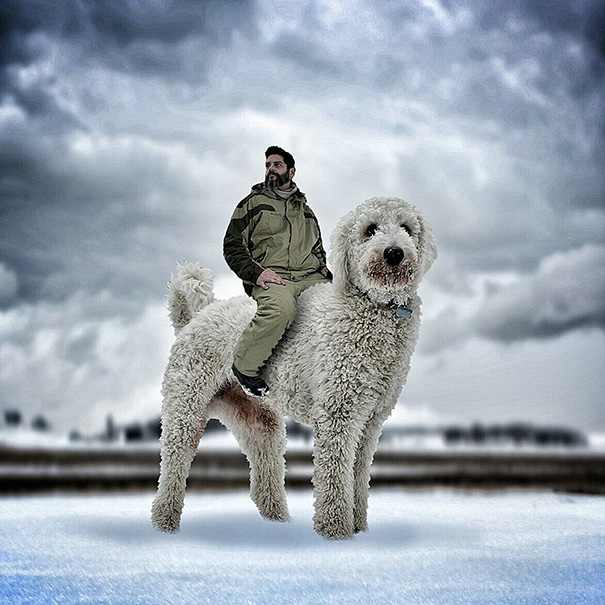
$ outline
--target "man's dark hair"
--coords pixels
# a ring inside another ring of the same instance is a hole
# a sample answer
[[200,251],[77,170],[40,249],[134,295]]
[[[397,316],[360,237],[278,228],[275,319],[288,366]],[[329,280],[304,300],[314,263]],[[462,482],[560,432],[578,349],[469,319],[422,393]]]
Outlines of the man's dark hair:
[[280,147],[276,146],[271,146],[266,149],[265,156],[267,158],[271,155],[280,155],[283,159],[285,163],[288,170],[295,166],[295,160],[291,154]]

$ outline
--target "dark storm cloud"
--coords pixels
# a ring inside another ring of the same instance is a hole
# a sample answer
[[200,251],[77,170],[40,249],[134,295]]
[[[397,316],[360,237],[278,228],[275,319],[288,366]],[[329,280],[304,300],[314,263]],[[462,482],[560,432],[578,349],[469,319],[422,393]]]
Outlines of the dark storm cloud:
[[[196,86],[205,80],[214,50],[228,46],[235,30],[250,38],[256,35],[253,3],[246,0],[184,0],[149,4],[131,1],[87,0],[83,2],[75,0],[6,0],[0,7],[0,102],[8,95],[29,115],[47,117],[47,127],[56,132],[82,126],[77,117],[60,106],[49,90],[57,81],[58,73],[26,83],[20,81],[15,68],[28,66],[44,58],[54,43],[61,44],[76,69],[81,67],[84,75],[88,68],[99,64],[128,74],[159,77],[169,81],[184,81]],[[189,43],[190,49],[182,49]]]
[[[603,9],[596,3],[581,2],[579,10],[573,3],[499,2],[436,2],[419,3],[373,2],[392,41],[374,56],[373,84],[378,91],[403,99],[390,119],[391,132],[401,136],[401,153],[396,152],[402,188],[430,204],[443,255],[451,259],[451,283],[459,289],[474,271],[535,271],[541,259],[557,251],[572,249],[584,243],[604,243],[603,219],[605,206],[605,82],[597,67],[603,62],[588,32]],[[375,110],[377,129],[386,125],[390,112]],[[374,102],[379,108],[384,96],[375,94]],[[441,284],[450,283],[448,275],[443,275]],[[404,151],[412,145],[414,154]]]
[[534,273],[529,273],[506,284],[498,284],[488,281],[483,284],[483,301],[475,303],[473,313],[463,312],[454,306],[445,309],[429,323],[421,344],[423,350],[430,353],[456,345],[472,336],[476,336],[506,343],[518,341],[553,338],[580,328],[605,330],[605,246],[587,245],[564,253],[556,253],[544,259]]
[[543,261],[535,275],[508,286],[497,289],[489,295],[486,301],[470,323],[471,328],[479,334],[493,339],[507,342],[532,338],[550,338],[581,327],[597,327],[605,331],[605,247],[586,246],[566,253],[559,253]]
[[[20,72],[24,68],[41,63],[46,59],[56,63],[56,55],[84,81],[89,71],[99,65],[130,75],[159,77],[169,82],[182,81],[196,87],[206,79],[215,50],[229,46],[235,30],[250,40],[257,35],[254,4],[248,0],[186,0],[148,3],[125,0],[121,2],[105,0],[58,0],[51,2],[44,0],[6,0],[0,4],[0,103],[10,97],[29,117],[45,119],[45,129],[52,132],[64,132],[74,128],[85,128],[73,111],[57,103],[56,96],[51,90],[61,84],[62,72],[38,73],[36,78],[22,78]],[[82,104],[91,110],[102,104],[101,100],[83,92]]]
[[390,55],[384,54],[379,54],[374,61],[374,85],[380,90],[391,90],[400,84],[403,75],[404,69],[402,61]]
[[[180,217],[173,213],[173,200],[183,200],[191,196],[190,183],[178,164],[171,166],[170,149],[154,149],[145,142],[114,140],[109,148],[92,147],[88,153],[80,154],[60,138],[40,141],[27,124],[2,131],[0,141],[7,158],[2,164],[0,223],[0,260],[19,277],[19,300],[60,300],[71,295],[74,289],[101,290],[108,287],[123,296],[132,296],[144,300],[158,286],[156,269],[167,274],[178,256],[179,245],[175,234],[187,209],[182,206]],[[158,200],[150,205],[149,199]]]
[[[214,50],[230,45],[232,33],[238,29],[245,37],[255,36],[254,6],[250,1],[187,1],[158,3],[91,1],[8,0],[0,5],[0,98],[4,111],[0,137],[0,260],[4,281],[0,305],[17,304],[22,300],[63,299],[79,288],[95,291],[105,288],[144,300],[158,284],[153,282],[154,269],[165,275],[183,253],[175,236],[167,234],[188,214],[182,202],[201,192],[192,190],[191,179],[175,161],[174,152],[152,136],[122,137],[118,126],[110,137],[111,119],[99,129],[97,114],[109,113],[116,90],[104,90],[88,80],[91,68],[123,72],[125,76],[153,76],[169,83],[179,79],[195,86],[205,78]],[[145,98],[137,98],[132,113],[145,112]],[[83,136],[85,149],[81,153],[74,146],[74,136]],[[178,199],[181,213],[175,218],[172,206]],[[184,150],[181,159],[188,159]]]
[[[187,1],[163,3],[152,8],[144,3],[117,3],[98,0],[87,9],[87,13],[81,19],[81,26],[87,41],[86,50],[115,69],[142,74],[159,75],[169,80],[183,79],[195,85],[203,82],[207,74],[212,52],[217,48],[228,46],[235,30],[246,36],[255,36],[253,2],[242,0]],[[194,53],[183,52],[182,45],[194,40],[197,45]]]
[[341,60],[333,57],[327,49],[305,37],[292,33],[283,33],[275,42],[270,50],[279,58],[295,64],[307,73],[318,79],[330,81],[342,79],[352,75],[352,66]]
[[[468,8],[478,15],[481,27],[485,29],[501,29],[508,18],[520,19],[527,25],[556,34],[568,34],[585,41],[595,52],[605,58],[605,4],[600,0],[559,0],[551,1],[529,0],[494,0],[490,2],[483,2],[475,0],[441,0],[441,4],[448,10],[453,11],[462,7]],[[401,18],[397,10],[392,9],[393,20]]]
[[[472,157],[432,147],[401,160],[402,182],[408,185],[418,178],[417,188],[436,198],[458,195],[468,205],[455,222],[460,228],[444,227],[441,242],[450,246],[466,269],[500,270],[513,267],[532,271],[541,256],[552,252],[552,231],[536,229],[541,217],[532,211],[532,196],[548,194],[552,206],[592,208],[603,204],[605,187],[597,153],[582,151],[591,137],[602,138],[593,98],[566,107],[569,86],[584,79],[587,91],[594,91],[595,82],[580,59],[569,58],[547,41],[526,42],[528,34],[557,28],[523,4],[444,3],[446,19],[431,14],[427,6],[386,3],[375,6],[393,27],[391,41],[375,48],[361,42],[348,52],[338,53],[339,46],[311,8],[304,11],[304,27],[283,29],[266,47],[255,48],[249,77],[227,72],[232,57],[221,57],[223,74],[239,84],[227,94],[209,95],[205,106],[215,113],[256,96],[264,100],[277,84],[303,98],[348,87],[361,92],[352,112],[338,108],[340,120],[362,120],[367,127],[380,127],[385,115],[378,108],[384,93],[421,103],[447,118],[459,139],[498,142],[513,167],[501,177],[501,167],[491,173],[485,190],[473,190]],[[103,242],[108,246],[103,263],[108,264],[111,253],[132,256],[142,264],[151,244],[135,243],[135,231],[152,233],[173,252],[173,246],[157,225],[172,225],[173,217],[165,210],[171,202],[187,196],[178,186],[184,177],[178,169],[167,170],[168,155],[144,143],[130,153],[118,152],[121,162],[112,162],[113,151],[92,151],[89,159],[72,151],[67,135],[98,128],[97,116],[112,112],[112,97],[122,91],[95,89],[85,81],[88,67],[98,65],[123,72],[125,78],[151,75],[165,79],[167,87],[177,78],[193,81],[207,69],[207,62],[197,70],[197,50],[227,45],[232,31],[255,32],[253,5],[248,2],[191,2],[163,3],[107,2],[89,2],[43,2],[10,2],[2,4],[1,23],[7,52],[2,54],[13,101],[27,116],[28,124],[6,125],[0,135],[0,188],[3,216],[0,249],[8,270],[17,274],[21,296],[60,295],[61,288],[68,289],[68,275],[85,275],[91,242]],[[73,49],[72,73],[66,76],[60,71],[22,82],[15,67],[40,63],[52,42]],[[398,123],[392,123],[392,131],[413,140],[433,119],[403,104]],[[161,123],[143,98],[131,93],[141,116],[128,130],[157,142],[162,138],[154,129]],[[53,88],[57,81],[78,82],[79,105],[59,104]],[[583,40],[584,16],[572,16],[558,30]],[[109,284],[108,271],[92,271],[87,283],[90,288]],[[117,136],[126,129],[110,117],[99,128]],[[173,119],[165,127],[183,139],[183,123]],[[144,201],[155,194],[165,201],[150,213]],[[573,226],[560,236],[566,248],[575,245]],[[508,14],[521,19],[517,29],[506,30]],[[143,272],[133,270],[132,288],[141,287]],[[181,45],[195,39],[200,45],[185,52]],[[283,98],[271,92],[272,105],[279,108]],[[502,224],[500,207],[509,210],[508,224]],[[473,17],[458,18],[460,7],[469,9]],[[479,220],[483,228],[470,237],[469,230]],[[190,154],[202,139],[196,134],[191,141]],[[466,121],[465,130],[456,132],[456,120]],[[127,274],[128,268],[118,268],[115,275]],[[124,209],[124,215],[114,214],[116,206]],[[273,67],[256,71],[255,64]],[[481,127],[495,122],[497,130]],[[412,40],[414,30],[426,28]],[[45,35],[44,45],[35,34]],[[482,207],[473,208],[473,197]],[[584,241],[598,241],[596,234]]]
[[[81,288],[93,292],[107,289],[141,304],[150,296],[160,294],[163,281],[158,275],[169,275],[175,259],[186,255],[181,242],[183,223],[189,215],[188,201],[202,194],[187,167],[190,157],[196,157],[184,144],[176,146],[137,135],[108,135],[83,129],[57,132],[48,126],[56,116],[33,118],[12,104],[5,103],[0,134],[0,258],[7,282],[1,289],[8,293],[0,298],[0,306],[17,305],[23,301],[62,300]],[[180,212],[173,211],[176,203]]]
[[[605,59],[605,4],[600,0],[561,0],[554,2],[538,2],[534,0],[519,0],[515,2],[498,2],[485,4],[487,10],[498,8],[499,12],[487,13],[484,22],[495,26],[502,16],[520,14],[534,21],[542,27],[554,33],[567,33],[585,40],[588,44],[602,60]],[[602,64],[597,70],[600,75],[604,75]]]
[[[594,147],[595,155],[594,160],[602,175],[605,171],[605,3],[600,0],[560,0],[556,2],[537,2],[533,0],[520,0],[513,2],[504,1],[484,4],[480,13],[483,26],[500,29],[509,17],[521,19],[527,36],[544,31],[552,35],[562,46],[568,41],[573,41],[580,45],[584,54],[581,66],[575,58],[560,52],[556,61],[550,62],[551,69],[545,71],[537,83],[538,89],[548,94],[556,93],[562,82],[571,98],[576,100],[579,110],[584,112],[587,121],[592,121],[591,127],[585,135]],[[573,193],[571,201],[581,206],[604,205],[605,179],[598,178],[597,190],[588,195]],[[567,140],[563,146],[570,146]],[[561,149],[563,155],[567,150]]]
[[[580,66],[575,58],[560,53],[556,60],[550,63],[552,69],[545,71],[543,76],[537,83],[538,89],[547,94],[556,92],[557,83],[563,80],[566,90],[593,124],[585,136],[593,145],[595,152],[595,163],[601,174],[605,173],[605,3],[600,0],[560,0],[556,2],[537,2],[533,0],[521,0],[510,2],[504,0],[499,2],[485,3],[478,12],[481,25],[486,28],[501,29],[509,18],[516,18],[522,22],[527,36],[546,31],[562,44],[568,41],[574,41],[582,48],[585,58]],[[604,205],[605,179],[601,177],[594,192],[588,195],[572,194],[572,201],[581,206]]]
[[[0,103],[10,94],[18,105],[30,116],[35,117],[53,114],[55,126],[65,121],[69,127],[73,127],[78,121],[62,109],[44,87],[38,84],[26,86],[19,82],[14,72],[14,68],[28,66],[44,55],[44,51],[39,44],[32,44],[29,36],[40,30],[43,23],[58,27],[61,21],[56,19],[61,12],[60,3],[55,14],[52,4],[41,2],[22,2],[9,0],[0,6]],[[48,85],[48,80],[53,80],[52,76],[43,83]]]
[[18,288],[18,281],[15,273],[7,268],[4,264],[0,263],[0,306],[8,302],[16,296]]
[[[148,3],[125,0],[121,2],[106,0],[58,0],[50,3],[45,0],[7,0],[0,9],[0,30],[3,40],[3,63],[30,63],[37,54],[27,38],[33,33],[40,32],[72,42],[75,48],[91,57],[93,61],[107,62],[114,68],[144,73],[166,73],[173,78],[181,68],[190,77],[193,73],[184,66],[188,58],[175,49],[176,45],[190,38],[201,38],[206,42],[205,49],[209,53],[213,48],[228,45],[233,31],[238,30],[247,35],[255,35],[254,6],[249,0],[182,0],[175,2]],[[206,57],[200,57],[196,67],[203,67]]]
[[[459,114],[496,120],[510,128],[522,130],[534,129],[541,125],[563,135],[571,128],[562,106],[572,98],[588,127],[585,136],[595,148],[595,156],[603,157],[605,134],[605,92],[604,88],[605,58],[603,51],[605,3],[596,1],[537,2],[530,0],[511,2],[503,0],[489,3],[472,1],[435,3],[440,7],[434,14],[427,3],[404,6],[396,2],[377,2],[373,5],[391,31],[392,38],[401,42],[401,50],[396,58],[398,70],[404,73],[400,86],[408,93]],[[444,99],[435,94],[440,80],[454,77]],[[567,153],[573,153],[575,134],[569,137],[572,149]],[[377,65],[377,79],[384,67]],[[574,43],[579,46],[577,53],[570,47]],[[413,45],[405,38],[413,35]]]

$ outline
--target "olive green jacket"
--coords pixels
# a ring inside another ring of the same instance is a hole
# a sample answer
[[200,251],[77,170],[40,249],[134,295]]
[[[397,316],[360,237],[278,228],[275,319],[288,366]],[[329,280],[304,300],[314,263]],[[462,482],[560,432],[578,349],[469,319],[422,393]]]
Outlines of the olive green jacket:
[[307,203],[305,195],[297,189],[286,201],[261,183],[252,187],[251,193],[238,204],[232,216],[224,238],[223,251],[225,259],[230,268],[243,280],[245,290],[249,294],[263,270],[270,268],[286,279],[296,281],[322,269],[326,264],[326,254],[323,247],[318,221]]

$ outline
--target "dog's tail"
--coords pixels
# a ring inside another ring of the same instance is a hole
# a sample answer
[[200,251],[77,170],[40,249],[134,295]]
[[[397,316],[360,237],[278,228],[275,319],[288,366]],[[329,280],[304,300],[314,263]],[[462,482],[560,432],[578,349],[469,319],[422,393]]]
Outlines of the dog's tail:
[[176,336],[184,326],[189,323],[196,312],[214,301],[212,272],[196,262],[178,264],[177,276],[172,275],[167,285],[169,289],[168,306],[170,319]]

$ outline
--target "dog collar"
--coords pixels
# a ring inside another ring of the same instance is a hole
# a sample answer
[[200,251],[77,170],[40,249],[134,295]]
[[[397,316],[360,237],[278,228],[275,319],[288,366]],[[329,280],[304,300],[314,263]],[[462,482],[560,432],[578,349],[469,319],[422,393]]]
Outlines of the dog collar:
[[[410,298],[408,297],[405,302],[405,304],[399,304],[392,300],[385,304],[386,307],[390,309],[395,309],[395,316],[400,319],[410,319],[413,314],[413,309],[408,306],[410,302]],[[374,304],[379,304],[372,300],[367,292],[365,292],[357,286],[355,286],[358,292],[367,299]]]
[[[413,314],[413,309],[402,304],[397,304],[393,301],[390,301],[387,305],[388,308],[395,308],[395,313],[396,317],[406,319],[410,319]],[[408,303],[409,305],[409,298]]]

